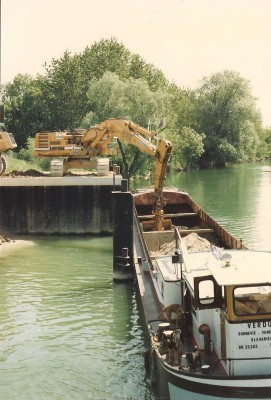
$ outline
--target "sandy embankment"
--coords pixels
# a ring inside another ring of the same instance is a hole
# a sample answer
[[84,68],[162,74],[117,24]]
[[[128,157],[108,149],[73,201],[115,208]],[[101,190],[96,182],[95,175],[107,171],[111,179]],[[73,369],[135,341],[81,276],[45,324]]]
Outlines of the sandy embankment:
[[16,238],[11,234],[1,231],[0,234],[0,255],[5,254],[9,252],[14,251],[22,247],[24,247],[34,245],[34,242],[32,241],[23,240]]

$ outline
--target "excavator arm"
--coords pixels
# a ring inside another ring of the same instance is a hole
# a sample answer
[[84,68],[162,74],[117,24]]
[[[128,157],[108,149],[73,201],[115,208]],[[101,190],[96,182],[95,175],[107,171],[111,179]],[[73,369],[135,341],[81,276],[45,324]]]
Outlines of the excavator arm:
[[150,139],[155,136],[155,132],[145,129],[137,125],[130,121],[122,119],[113,119],[113,118],[104,121],[97,125],[89,128],[84,134],[81,140],[83,147],[87,149],[92,148],[99,148],[101,154],[106,153],[107,146],[113,139],[115,136],[121,140],[133,145],[138,148],[142,152],[146,153],[154,157],[156,153],[156,147],[148,140],[143,137],[143,135]]
[[157,145],[154,145],[150,140],[155,137],[155,132],[146,129],[130,121],[123,119],[115,119],[111,118],[85,131],[81,140],[82,146],[87,149],[100,147],[100,154],[106,154],[106,150],[109,143],[115,137],[136,147],[143,153],[147,154],[155,158],[154,183],[154,203],[153,207],[154,221],[154,229],[159,231],[163,229],[163,208],[164,204],[163,193],[163,187],[167,164],[172,151],[172,147],[170,142],[163,138],[157,138]]

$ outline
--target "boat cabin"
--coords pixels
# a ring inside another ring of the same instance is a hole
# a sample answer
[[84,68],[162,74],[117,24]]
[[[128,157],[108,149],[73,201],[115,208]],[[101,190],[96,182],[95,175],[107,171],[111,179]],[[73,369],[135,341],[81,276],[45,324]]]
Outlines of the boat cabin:
[[[177,260],[171,256],[160,256],[155,259],[155,277],[161,301],[167,306],[171,304],[182,304],[185,310],[185,321],[182,326],[186,335],[190,334],[197,346],[208,354],[214,352],[228,375],[264,374],[270,366],[271,360],[265,354],[270,353],[271,341],[271,288],[269,267],[271,263],[271,253],[264,252],[229,250],[225,251],[214,247],[209,251],[190,253],[182,263],[173,263]],[[208,339],[204,330],[208,331]]]

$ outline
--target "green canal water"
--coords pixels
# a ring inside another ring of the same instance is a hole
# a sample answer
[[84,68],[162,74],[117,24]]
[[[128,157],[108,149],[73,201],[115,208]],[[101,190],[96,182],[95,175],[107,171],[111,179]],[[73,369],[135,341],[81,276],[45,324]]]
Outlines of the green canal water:
[[143,365],[144,339],[136,298],[134,284],[116,284],[112,282],[112,238],[31,238],[35,244],[4,254],[0,261],[0,400],[19,399],[25,400],[86,399],[152,399],[148,389]]
[[[116,284],[112,282],[112,237],[28,237],[33,243],[29,246],[0,253],[0,400],[56,400],[61,399],[90,400],[154,400],[144,369],[144,329],[135,284]],[[250,247],[271,250],[271,162],[266,163],[236,166],[225,169],[183,173],[168,176],[167,184],[187,190],[202,207],[232,233],[243,240]],[[149,184],[144,181],[139,184]]]

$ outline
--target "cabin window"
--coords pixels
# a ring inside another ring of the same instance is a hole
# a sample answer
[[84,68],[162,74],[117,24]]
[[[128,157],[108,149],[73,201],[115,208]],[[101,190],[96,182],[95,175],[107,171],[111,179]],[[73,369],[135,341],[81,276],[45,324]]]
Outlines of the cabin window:
[[199,291],[199,300],[201,304],[209,304],[213,303],[214,297],[214,282],[211,280],[207,280],[199,282],[199,287],[198,285]]
[[222,289],[216,282],[213,277],[214,276],[208,275],[210,276],[198,277],[194,277],[194,286],[195,308],[197,309],[216,308],[220,308],[222,303]]
[[233,292],[234,300],[234,311],[237,316],[250,315],[265,315],[271,313],[271,286],[267,285],[260,285],[255,286],[241,287],[236,287]]

